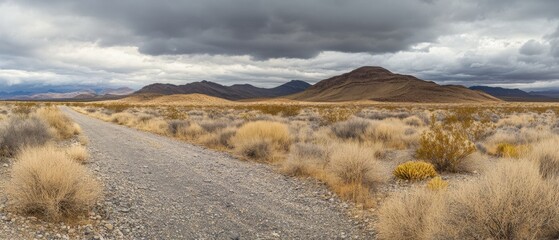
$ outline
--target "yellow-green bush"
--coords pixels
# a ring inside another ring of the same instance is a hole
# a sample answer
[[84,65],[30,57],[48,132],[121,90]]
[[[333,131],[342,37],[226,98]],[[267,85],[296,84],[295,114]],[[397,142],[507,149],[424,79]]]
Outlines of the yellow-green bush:
[[399,165],[394,169],[393,174],[398,178],[408,180],[421,180],[438,176],[434,166],[432,164],[422,161],[409,161]]
[[427,184],[427,188],[434,191],[442,190],[447,188],[448,186],[448,182],[444,180],[439,176],[437,176],[430,180]]
[[424,132],[421,137],[419,143],[419,147],[416,152],[418,158],[434,164],[438,171],[458,172],[462,161],[469,155],[475,151],[475,145],[470,141],[468,136],[461,124],[455,124],[444,126],[440,124],[432,124],[430,130]]
[[514,145],[507,143],[502,143],[497,145],[496,153],[499,157],[512,158],[519,158],[522,152],[528,149],[526,148],[528,147],[521,145]]

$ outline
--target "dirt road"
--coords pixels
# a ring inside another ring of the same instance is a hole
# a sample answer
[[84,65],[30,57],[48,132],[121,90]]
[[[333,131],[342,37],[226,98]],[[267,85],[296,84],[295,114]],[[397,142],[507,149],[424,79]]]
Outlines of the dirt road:
[[345,239],[367,238],[354,222],[347,217],[345,205],[335,198],[322,186],[315,182],[286,177],[274,172],[266,165],[240,161],[226,154],[210,150],[165,137],[101,121],[78,113],[64,106],[63,111],[82,127],[84,133],[89,139],[89,145],[93,162],[90,166],[102,177],[106,187],[107,216],[126,239]]

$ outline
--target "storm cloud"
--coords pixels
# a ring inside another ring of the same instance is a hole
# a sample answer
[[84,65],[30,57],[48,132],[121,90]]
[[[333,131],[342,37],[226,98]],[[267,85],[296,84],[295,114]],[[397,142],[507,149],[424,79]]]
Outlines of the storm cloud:
[[0,0],[0,87],[33,82],[52,84],[98,84],[127,85],[135,87],[154,82],[182,83],[206,79],[227,84],[247,82],[263,86],[273,85],[293,79],[300,79],[312,82],[365,65],[380,65],[394,71],[413,75],[443,83],[509,85],[548,82],[552,88],[559,79],[559,4],[552,0],[529,1],[481,0],[468,1],[450,0],[298,0],[202,0],[198,1],[170,0],[70,1]]

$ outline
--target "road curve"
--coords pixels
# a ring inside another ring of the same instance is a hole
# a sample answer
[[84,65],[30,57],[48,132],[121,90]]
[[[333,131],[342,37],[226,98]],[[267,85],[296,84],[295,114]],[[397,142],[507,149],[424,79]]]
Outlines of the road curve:
[[346,210],[339,201],[328,197],[329,192],[321,185],[315,182],[286,177],[274,172],[266,165],[240,161],[227,154],[214,151],[169,138],[109,123],[80,114],[67,107],[61,107],[62,111],[79,124],[88,138],[92,161],[92,165],[105,182],[106,192],[105,201],[113,211],[109,211],[108,216],[123,232],[124,238],[131,239],[341,239],[346,238],[359,239],[368,238],[357,225],[347,217]]

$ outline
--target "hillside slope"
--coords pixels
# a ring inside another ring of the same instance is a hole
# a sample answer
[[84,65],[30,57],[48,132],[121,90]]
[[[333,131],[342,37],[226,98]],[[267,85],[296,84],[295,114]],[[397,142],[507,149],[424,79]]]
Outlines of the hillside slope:
[[321,81],[302,92],[287,97],[295,100],[328,102],[368,100],[394,102],[474,102],[499,101],[499,99],[482,92],[471,90],[465,87],[452,85],[446,86],[439,85],[433,82],[421,80],[415,77],[408,75],[395,74],[381,67],[362,67],[353,71]]

